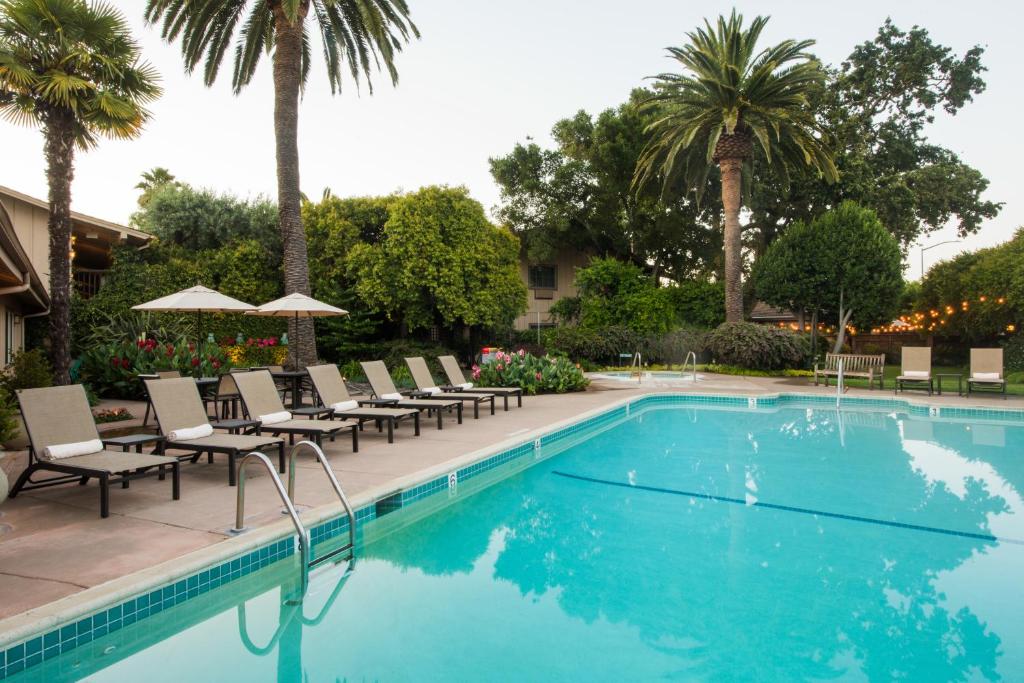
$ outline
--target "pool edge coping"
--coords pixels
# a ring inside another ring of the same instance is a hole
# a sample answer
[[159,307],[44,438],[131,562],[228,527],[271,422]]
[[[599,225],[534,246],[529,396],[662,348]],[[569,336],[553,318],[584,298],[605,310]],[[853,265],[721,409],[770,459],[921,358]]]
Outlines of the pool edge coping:
[[[91,587],[0,621],[0,652],[135,596],[189,577],[210,567],[296,536],[291,522],[286,518],[257,528],[240,536],[231,537],[164,562]],[[384,499],[528,444],[577,424],[635,403],[657,397],[732,399],[747,402],[749,407],[777,408],[784,399],[824,404],[831,396],[796,392],[769,392],[757,394],[653,391],[648,393],[629,395],[558,421],[527,431],[373,487],[353,496],[351,502],[354,511],[375,504]],[[843,397],[850,404],[864,403],[868,407],[880,408],[879,401],[901,404],[904,409],[916,408],[932,418],[940,417],[942,409],[978,412],[1016,413],[1024,423],[1024,409],[936,405],[913,398],[900,397],[874,398],[863,396]],[[300,518],[307,530],[340,517],[343,513],[337,502],[311,508],[300,513]],[[767,405],[757,406],[763,400]]]

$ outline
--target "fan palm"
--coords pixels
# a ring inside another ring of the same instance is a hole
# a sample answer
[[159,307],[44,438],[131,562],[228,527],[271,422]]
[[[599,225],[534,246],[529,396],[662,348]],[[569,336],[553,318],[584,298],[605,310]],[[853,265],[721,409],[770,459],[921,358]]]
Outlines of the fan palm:
[[125,139],[138,136],[149,115],[144,105],[159,96],[158,76],[153,68],[140,60],[140,52],[121,13],[104,3],[81,0],[1,0],[0,5],[0,116],[18,123],[40,126],[44,133],[50,208],[48,221],[51,310],[49,318],[51,353],[56,382],[69,383],[69,323],[71,288],[71,229],[70,204],[75,152],[96,146],[99,136]]
[[646,104],[659,113],[647,129],[651,137],[639,160],[634,182],[640,187],[653,179],[660,179],[664,194],[683,183],[701,199],[712,166],[719,166],[725,223],[724,238],[725,260],[726,318],[729,322],[743,319],[741,229],[739,219],[744,178],[748,178],[756,151],[786,183],[791,168],[807,166],[817,170],[831,183],[839,177],[822,131],[808,105],[808,95],[824,83],[824,70],[807,50],[814,42],[789,40],[758,51],[757,43],[768,17],[758,17],[745,29],[742,16],[734,11],[728,19],[720,16],[715,27],[709,23],[688,34],[689,45],[668,48],[669,56],[682,66],[684,73],[665,73],[655,76],[655,93]]
[[[405,0],[147,0],[146,21],[161,24],[162,37],[170,42],[180,39],[186,71],[191,72],[201,66],[205,84],[212,85],[237,29],[231,82],[236,94],[251,82],[261,56],[272,50],[279,223],[282,237],[285,288],[287,293],[310,294],[306,241],[301,219],[301,200],[297,137],[299,95],[307,80],[312,59],[306,19],[320,34],[332,94],[340,91],[345,65],[355,83],[365,79],[372,93],[371,73],[377,68],[385,69],[394,85],[398,78],[393,59],[411,37],[420,35],[410,18]],[[301,340],[297,356],[300,367],[317,359],[311,319],[290,322],[292,340]],[[305,328],[296,334],[295,325]]]

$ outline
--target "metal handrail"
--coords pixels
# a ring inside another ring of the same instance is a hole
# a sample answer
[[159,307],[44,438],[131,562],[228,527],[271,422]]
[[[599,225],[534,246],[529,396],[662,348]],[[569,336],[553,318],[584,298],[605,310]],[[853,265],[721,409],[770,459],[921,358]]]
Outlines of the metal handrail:
[[320,463],[341,503],[348,517],[349,523],[349,545],[338,548],[323,556],[312,561],[313,566],[348,550],[352,550],[353,560],[354,555],[356,524],[355,513],[332,470],[322,449],[314,442],[307,440],[303,440],[293,446],[290,452],[288,466],[288,484],[287,495],[289,500],[293,499],[295,486],[295,461],[301,449],[306,448],[311,449],[314,455]]
[[271,476],[272,482],[282,501],[299,537],[299,544],[300,556],[304,572],[309,564],[310,540],[309,533],[303,525],[293,504],[290,496],[286,491],[272,463],[263,453],[254,451],[245,455],[241,460],[238,467],[236,518],[235,527],[229,531],[236,534],[242,533],[247,530],[244,525],[245,481],[246,466],[252,457],[265,466]]
[[642,358],[640,352],[636,351],[631,361],[630,369],[630,373],[632,377],[634,367],[636,367],[635,373],[638,379],[638,383],[642,381],[643,370],[642,369]]
[[844,362],[842,358],[839,358],[837,366],[837,399],[836,404],[839,409],[841,402],[841,397],[844,390]]
[[685,358],[683,363],[681,372],[685,374],[686,367],[691,357],[693,358],[692,365],[693,370],[692,375],[694,383],[697,381],[697,357],[695,352],[691,350],[687,354],[686,358]]

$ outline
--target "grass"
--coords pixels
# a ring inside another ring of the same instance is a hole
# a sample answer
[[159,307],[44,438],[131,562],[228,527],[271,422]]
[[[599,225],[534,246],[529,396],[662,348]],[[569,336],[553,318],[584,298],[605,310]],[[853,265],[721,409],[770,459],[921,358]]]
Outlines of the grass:
[[[710,364],[697,366],[698,371],[703,372],[740,376],[765,377],[812,377],[811,371],[805,370],[761,371],[731,366]],[[1024,372],[1008,372],[1007,395],[1024,396]],[[933,377],[938,374],[959,374],[964,377],[963,389],[966,393],[966,380],[970,369],[966,366],[932,366]],[[895,389],[895,379],[900,373],[899,365],[886,365],[883,376],[886,392]],[[656,364],[644,367],[644,371],[663,371],[668,370],[679,371],[681,366],[675,365],[671,366]],[[867,379],[846,378],[846,386],[853,388],[868,388]],[[955,380],[948,378],[943,380],[943,388],[945,392],[955,391]],[[600,368],[603,371],[630,371],[629,366],[608,366]],[[834,384],[834,377],[829,381]]]

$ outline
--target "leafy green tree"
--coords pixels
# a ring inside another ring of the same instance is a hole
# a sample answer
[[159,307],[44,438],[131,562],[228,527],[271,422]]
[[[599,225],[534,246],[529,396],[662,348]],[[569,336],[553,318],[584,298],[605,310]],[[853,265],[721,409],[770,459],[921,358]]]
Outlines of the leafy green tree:
[[433,186],[393,199],[381,241],[376,244],[360,243],[353,246],[348,256],[348,274],[356,283],[356,292],[372,307],[399,322],[405,330],[425,329],[434,325],[496,328],[511,325],[515,317],[526,309],[526,288],[520,277],[518,263],[519,241],[510,231],[493,226],[487,219],[482,206],[470,197],[466,189]]
[[583,111],[554,125],[552,133],[557,149],[544,149],[534,143],[518,145],[508,155],[490,159],[491,173],[501,190],[502,202],[496,215],[519,234],[531,259],[543,261],[564,248],[608,256],[645,267],[653,276],[680,279],[706,274],[716,269],[720,243],[716,206],[701,207],[681,193],[663,199],[655,189],[633,192],[632,177],[646,140],[645,128],[654,120],[654,113],[643,111],[640,105],[651,93],[637,88],[626,103],[593,116]]
[[839,352],[843,346],[846,326],[850,324],[863,327],[890,321],[896,312],[903,289],[901,252],[895,239],[884,227],[875,213],[852,202],[846,202],[809,223],[797,222],[772,244],[754,266],[752,280],[757,297],[771,305],[812,312],[812,329],[815,335],[819,312],[836,324],[838,331],[834,352]]
[[145,207],[154,191],[166,185],[175,184],[179,184],[174,175],[167,169],[163,167],[156,167],[142,173],[142,180],[134,187],[142,192],[137,200],[140,207]]
[[325,358],[336,361],[346,358],[359,358],[370,352],[384,335],[387,321],[384,315],[368,306],[356,292],[356,281],[349,275],[347,261],[351,248],[357,244],[377,244],[382,238],[389,215],[389,208],[398,197],[362,197],[341,199],[328,193],[319,203],[303,202],[303,221],[311,253],[315,255],[310,262],[310,281],[314,297],[348,311],[349,315],[342,318],[325,318],[317,322],[318,347]]
[[[132,224],[139,229],[156,236],[164,242],[178,245],[193,251],[216,248],[240,240],[256,240],[273,253],[280,254],[281,240],[277,225],[277,207],[273,202],[261,197],[254,200],[242,200],[227,194],[218,194],[211,190],[197,189],[182,183],[164,183],[153,188],[146,203],[132,217]],[[276,262],[280,265],[279,255]]]
[[52,364],[57,384],[70,383],[69,327],[71,299],[71,189],[76,151],[96,147],[100,135],[123,140],[137,137],[150,114],[144,107],[160,95],[157,72],[140,58],[140,52],[121,13],[104,3],[75,0],[3,0],[0,4],[0,117],[43,129],[49,191],[49,262],[51,303],[49,321]]
[[954,116],[984,90],[982,48],[976,46],[957,57],[950,48],[935,43],[924,28],[916,27],[904,32],[887,20],[873,40],[859,44],[841,65],[829,69],[825,87],[812,92],[811,105],[831,141],[841,181],[833,184],[825,183],[817,173],[793,172],[788,192],[772,169],[756,168],[750,204],[751,245],[759,253],[794,220],[808,221],[847,198],[873,210],[904,248],[953,220],[962,238],[978,231],[984,220],[996,217],[1002,205],[982,198],[989,183],[979,171],[962,162],[955,153],[927,139],[928,128],[939,111]]
[[1024,314],[1024,228],[1019,228],[1011,240],[995,247],[964,253],[952,259],[938,263],[929,270],[921,285],[916,309],[927,314],[926,323],[932,333],[943,336],[955,336],[972,343],[992,343],[1011,331],[1020,331]]
[[[301,197],[298,151],[298,116],[300,91],[306,84],[312,63],[306,20],[320,33],[331,93],[341,91],[344,67],[355,82],[365,79],[372,93],[371,71],[383,67],[394,84],[398,77],[393,58],[410,38],[419,35],[404,0],[162,0],[147,0],[145,15],[148,22],[161,24],[161,36],[169,42],[180,40],[186,71],[191,72],[201,65],[205,84],[213,84],[242,17],[245,13],[235,44],[232,84],[236,94],[251,82],[262,55],[273,55],[274,119],[278,184],[278,205],[286,293],[310,294],[307,245],[301,219]],[[317,360],[312,320],[304,318],[299,324],[302,331],[291,336],[299,341],[298,360],[300,366]]]
[[640,159],[636,172],[637,187],[643,188],[648,181],[659,180],[664,192],[671,192],[681,183],[702,197],[713,165],[719,168],[724,219],[724,269],[726,321],[734,322],[743,320],[741,225],[739,217],[744,174],[749,178],[756,152],[781,180],[787,181],[791,168],[812,167],[831,183],[839,178],[831,154],[822,137],[822,128],[808,105],[809,95],[823,84],[825,75],[819,63],[807,51],[814,42],[789,40],[758,51],[757,43],[768,18],[759,16],[745,29],[742,17],[734,11],[729,18],[719,17],[716,28],[707,23],[689,34],[690,44],[667,50],[685,72],[656,75],[655,95],[647,103],[658,115],[648,127],[652,137]]

